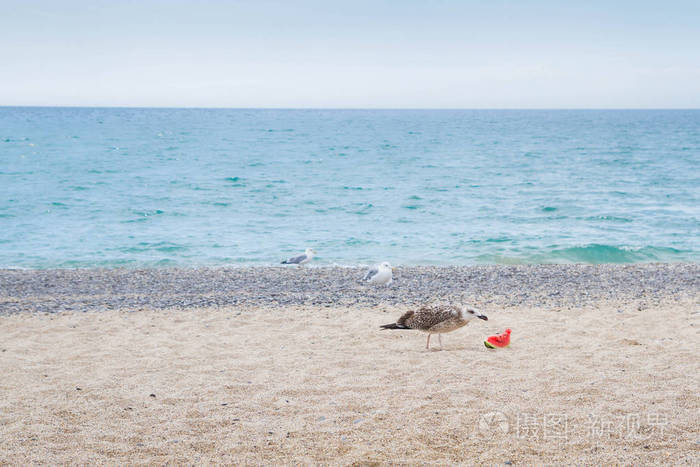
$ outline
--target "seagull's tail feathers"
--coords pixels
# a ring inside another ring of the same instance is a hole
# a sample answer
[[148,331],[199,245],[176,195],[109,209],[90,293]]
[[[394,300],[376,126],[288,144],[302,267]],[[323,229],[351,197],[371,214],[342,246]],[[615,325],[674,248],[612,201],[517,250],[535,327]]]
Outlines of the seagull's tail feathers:
[[286,260],[284,260],[279,264],[288,264],[290,263]]
[[408,311],[398,319],[396,323],[389,324],[380,326],[380,328],[385,329],[412,329],[406,325],[406,320],[414,315],[414,311]]
[[401,325],[397,323],[390,323],[392,324],[381,325],[380,328],[383,329],[409,329],[409,328],[403,325]]

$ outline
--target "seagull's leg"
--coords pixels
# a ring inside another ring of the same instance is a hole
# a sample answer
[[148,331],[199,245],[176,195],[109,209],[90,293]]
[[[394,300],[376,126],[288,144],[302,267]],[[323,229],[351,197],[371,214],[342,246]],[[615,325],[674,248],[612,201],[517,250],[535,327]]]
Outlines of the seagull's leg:
[[428,334],[426,346],[426,350],[427,348],[429,351],[430,347],[429,346],[431,334],[429,332]]
[[441,335],[442,334],[438,333],[438,337],[440,346],[440,350],[443,350],[441,339]]

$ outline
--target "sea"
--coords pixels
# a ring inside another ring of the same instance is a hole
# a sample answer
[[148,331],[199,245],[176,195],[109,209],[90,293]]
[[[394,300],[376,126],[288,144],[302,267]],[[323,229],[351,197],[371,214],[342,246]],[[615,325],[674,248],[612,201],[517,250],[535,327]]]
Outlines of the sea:
[[700,261],[700,110],[319,110],[0,107],[0,268],[128,268],[274,265],[310,246],[318,252],[313,264],[351,266],[388,261],[394,265],[468,265],[475,264],[694,262]]

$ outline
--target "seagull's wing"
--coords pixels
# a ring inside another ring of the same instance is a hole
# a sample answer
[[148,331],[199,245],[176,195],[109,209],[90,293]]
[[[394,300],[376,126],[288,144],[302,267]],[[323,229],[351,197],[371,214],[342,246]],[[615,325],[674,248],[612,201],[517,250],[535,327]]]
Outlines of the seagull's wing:
[[369,280],[377,274],[378,274],[379,271],[377,267],[374,267],[369,269],[363,279],[364,280],[366,281]]
[[451,306],[424,306],[414,312],[408,312],[398,320],[403,320],[403,324],[407,327],[412,329],[427,330],[443,322],[455,318],[455,308]]
[[307,259],[307,255],[306,254],[302,254],[302,255],[295,257],[290,258],[282,262],[282,264],[298,264]]

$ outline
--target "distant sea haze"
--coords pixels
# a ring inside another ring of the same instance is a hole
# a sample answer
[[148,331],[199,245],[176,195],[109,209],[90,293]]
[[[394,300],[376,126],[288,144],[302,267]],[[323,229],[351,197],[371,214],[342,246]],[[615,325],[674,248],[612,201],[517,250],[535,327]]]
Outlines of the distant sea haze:
[[664,111],[366,110],[283,110],[28,108],[0,107],[0,268],[172,267],[272,265],[311,246],[318,252],[313,264],[357,265],[385,261],[401,264],[697,262],[700,258],[700,110]]

